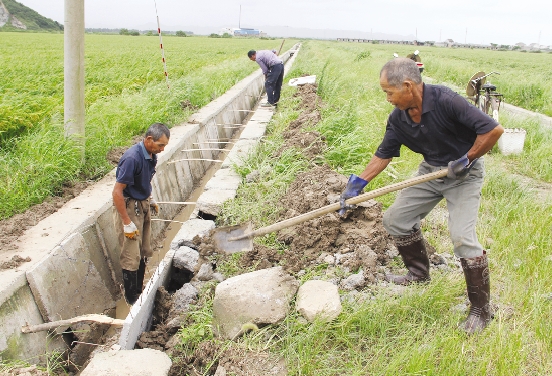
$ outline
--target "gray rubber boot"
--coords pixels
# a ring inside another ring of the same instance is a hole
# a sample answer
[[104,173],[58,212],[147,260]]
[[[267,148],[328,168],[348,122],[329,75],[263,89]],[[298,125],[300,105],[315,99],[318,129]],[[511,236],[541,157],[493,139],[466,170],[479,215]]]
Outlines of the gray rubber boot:
[[414,283],[426,282],[430,280],[429,270],[430,265],[424,238],[423,238],[421,230],[417,230],[410,235],[399,237],[393,237],[398,250],[408,271],[408,272],[405,276],[390,274],[385,275],[386,280],[393,283],[405,286]]
[[490,281],[487,255],[484,250],[484,255],[473,258],[461,258],[461,264],[464,272],[467,288],[468,297],[471,304],[469,314],[465,321],[461,324],[461,328],[468,334],[472,334],[481,331],[488,325],[492,318],[490,306]]

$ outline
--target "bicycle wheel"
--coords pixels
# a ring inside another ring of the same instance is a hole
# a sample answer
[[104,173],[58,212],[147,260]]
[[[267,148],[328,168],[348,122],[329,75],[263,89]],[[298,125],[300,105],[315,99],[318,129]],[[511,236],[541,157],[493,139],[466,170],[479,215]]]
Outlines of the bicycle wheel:
[[490,107],[491,113],[489,113],[493,118],[494,120],[498,122],[499,120],[499,111],[498,113],[499,107],[499,101],[494,97],[490,97]]

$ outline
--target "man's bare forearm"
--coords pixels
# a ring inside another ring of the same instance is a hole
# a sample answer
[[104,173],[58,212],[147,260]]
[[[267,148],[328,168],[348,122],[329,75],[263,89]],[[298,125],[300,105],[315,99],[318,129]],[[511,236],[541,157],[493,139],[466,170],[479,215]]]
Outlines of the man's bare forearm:
[[494,128],[494,129],[487,133],[483,134],[477,136],[473,146],[468,152],[468,158],[470,162],[477,158],[482,156],[492,149],[504,131],[504,128],[500,125]]
[[369,162],[365,169],[359,176],[366,181],[370,181],[374,178],[386,168],[390,162],[391,162],[392,158],[388,159],[383,159],[376,156],[373,156]]

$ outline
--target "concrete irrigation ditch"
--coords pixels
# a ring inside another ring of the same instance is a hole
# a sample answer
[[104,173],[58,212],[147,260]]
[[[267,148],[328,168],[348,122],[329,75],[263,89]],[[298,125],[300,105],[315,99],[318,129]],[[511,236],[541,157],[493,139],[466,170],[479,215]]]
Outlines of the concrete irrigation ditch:
[[[0,350],[3,359],[21,359],[36,363],[42,362],[44,353],[55,350],[65,350],[74,339],[71,335],[50,335],[45,332],[26,334],[21,333],[22,326],[67,319],[85,314],[98,313],[113,316],[121,294],[121,269],[119,265],[119,248],[113,227],[111,191],[115,180],[114,170],[98,182],[87,188],[52,214],[17,238],[14,246],[3,247],[0,260],[7,267],[0,269]],[[238,83],[222,96],[205,106],[185,123],[171,128],[171,142],[159,157],[157,171],[153,181],[153,194],[159,201],[184,202],[202,180],[208,170],[216,165],[221,167],[198,200],[196,210],[214,215],[222,202],[233,195],[239,183],[229,169],[233,163],[238,163],[261,138],[272,115],[272,109],[253,110],[261,96],[264,85],[264,76],[258,71]],[[136,336],[140,334],[131,324],[147,325],[153,302],[144,297],[132,310],[126,321],[121,342],[124,348],[133,348]],[[242,128],[225,126],[229,124],[243,124],[247,119],[247,125],[225,159],[225,153],[215,150],[203,150],[195,152],[181,151],[192,149],[214,149],[213,142],[225,143]],[[173,252],[169,252],[147,285],[150,291],[166,282]],[[281,56],[288,72],[299,48],[297,45]],[[163,208],[164,218],[174,218],[181,207],[166,204]],[[168,226],[167,222],[153,222],[153,237],[161,235]],[[212,162],[224,158],[224,163]],[[186,161],[180,159],[204,159]],[[58,333],[68,328],[59,328]]]

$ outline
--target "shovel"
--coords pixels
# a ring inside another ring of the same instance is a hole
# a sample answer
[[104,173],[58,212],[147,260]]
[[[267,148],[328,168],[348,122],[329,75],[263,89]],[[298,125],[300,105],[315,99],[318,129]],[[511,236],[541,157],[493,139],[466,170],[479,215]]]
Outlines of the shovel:
[[[339,202],[308,212],[253,231],[250,223],[244,225],[240,225],[221,227],[214,230],[213,239],[216,249],[222,252],[229,253],[233,253],[253,250],[253,238],[261,236],[293,226],[324,215],[337,210],[341,207]],[[346,200],[346,205],[353,205],[408,187],[447,176],[448,169],[443,169],[435,172],[414,177],[401,182],[389,185]]]

